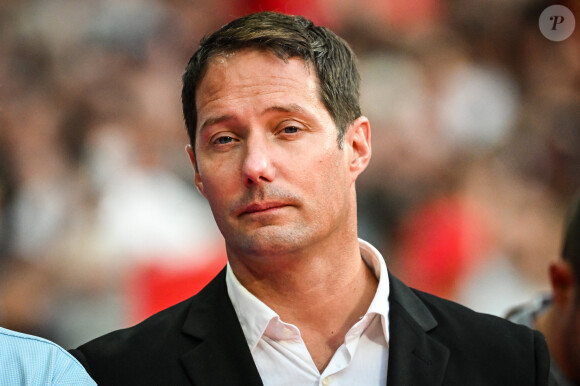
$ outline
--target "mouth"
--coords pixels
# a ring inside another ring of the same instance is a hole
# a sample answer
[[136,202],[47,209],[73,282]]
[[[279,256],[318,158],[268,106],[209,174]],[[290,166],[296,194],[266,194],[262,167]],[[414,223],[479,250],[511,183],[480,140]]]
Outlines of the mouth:
[[240,211],[239,215],[242,216],[248,214],[252,214],[269,213],[281,208],[288,206],[288,204],[279,202],[264,202],[262,203],[253,203],[245,207]]

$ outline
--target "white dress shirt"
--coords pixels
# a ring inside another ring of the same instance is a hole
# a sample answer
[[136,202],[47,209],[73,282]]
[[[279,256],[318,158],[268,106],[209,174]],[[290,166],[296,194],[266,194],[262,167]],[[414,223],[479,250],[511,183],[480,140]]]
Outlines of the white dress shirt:
[[320,373],[310,355],[297,327],[281,320],[279,315],[261,301],[239,283],[228,263],[226,279],[229,296],[236,312],[255,363],[265,386],[274,385],[382,385],[386,385],[389,334],[388,330],[389,292],[389,284],[386,265],[382,256],[371,244],[359,239],[361,256],[379,281],[376,293],[366,313],[347,333],[343,343],[335,353],[324,371]]

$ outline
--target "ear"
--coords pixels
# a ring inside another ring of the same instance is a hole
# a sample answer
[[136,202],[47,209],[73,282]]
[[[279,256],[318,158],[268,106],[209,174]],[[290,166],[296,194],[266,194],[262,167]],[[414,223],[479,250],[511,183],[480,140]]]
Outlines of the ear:
[[574,299],[575,287],[574,277],[571,265],[567,262],[561,259],[558,259],[550,264],[549,269],[549,277],[553,292],[554,301],[556,304],[564,306]]
[[371,157],[371,135],[370,124],[367,118],[363,116],[361,116],[351,123],[345,136],[345,146],[347,146],[349,151],[349,164],[351,172],[353,176],[353,181],[366,169]]
[[206,198],[207,198],[204,191],[203,184],[200,173],[199,173],[195,157],[195,154],[191,145],[187,145],[186,147],[186,151],[188,155],[194,171],[195,175],[195,184],[199,192]]

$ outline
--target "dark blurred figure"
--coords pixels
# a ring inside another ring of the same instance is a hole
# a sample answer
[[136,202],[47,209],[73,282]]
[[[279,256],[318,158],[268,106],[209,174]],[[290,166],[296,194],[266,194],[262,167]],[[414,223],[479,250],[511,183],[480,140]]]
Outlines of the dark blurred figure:
[[551,294],[538,297],[528,304],[516,308],[508,313],[507,318],[513,321],[539,330],[545,335],[552,359],[551,371],[559,385],[580,385],[580,195],[574,202],[568,214],[565,230],[561,256],[549,266],[549,274],[552,290]]

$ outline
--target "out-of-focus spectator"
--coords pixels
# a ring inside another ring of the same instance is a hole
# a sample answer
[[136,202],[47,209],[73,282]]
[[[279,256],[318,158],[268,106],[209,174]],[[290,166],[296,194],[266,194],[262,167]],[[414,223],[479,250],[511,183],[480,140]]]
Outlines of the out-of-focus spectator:
[[[8,255],[19,256],[3,266],[3,303],[15,311],[6,322],[14,329],[43,335],[69,347],[100,333],[131,323],[142,308],[135,296],[134,278],[156,266],[164,272],[194,271],[214,265],[224,266],[220,251],[223,245],[205,202],[183,176],[191,172],[184,149],[186,137],[178,106],[184,47],[187,53],[203,31],[220,23],[228,16],[208,11],[220,6],[221,2],[202,2],[196,5],[186,2],[141,0],[132,2],[51,0],[46,2],[27,1],[7,8],[12,15],[2,27],[0,50],[4,59],[0,65],[1,134],[2,162],[0,187],[2,260],[8,260]],[[200,22],[194,25],[186,18],[196,14]],[[167,285],[157,288],[160,293],[171,290]],[[49,278],[50,286],[43,286],[45,276]],[[194,290],[200,283],[189,285]]]
[[0,264],[0,326],[10,329],[16,329],[49,338],[53,338],[53,331],[47,330],[49,310],[54,306],[55,278],[47,267],[13,257],[5,257]]
[[483,174],[470,182],[477,185],[469,188],[478,190],[480,199],[490,216],[493,228],[493,244],[489,245],[484,256],[480,256],[477,266],[471,268],[460,280],[456,290],[456,298],[461,302],[477,310],[497,315],[504,315],[509,307],[528,298],[530,294],[540,292],[546,289],[548,284],[543,274],[549,262],[549,257],[556,253],[558,228],[562,215],[560,207],[552,192],[541,183],[526,178],[512,170],[497,159],[493,167],[479,171]]
[[565,227],[561,253],[557,259],[551,263],[548,271],[551,289],[549,294],[539,296],[529,303],[513,309],[508,313],[507,318],[515,322],[520,323],[539,330],[546,338],[552,360],[551,371],[558,385],[572,385],[580,383],[580,196],[569,210]]

